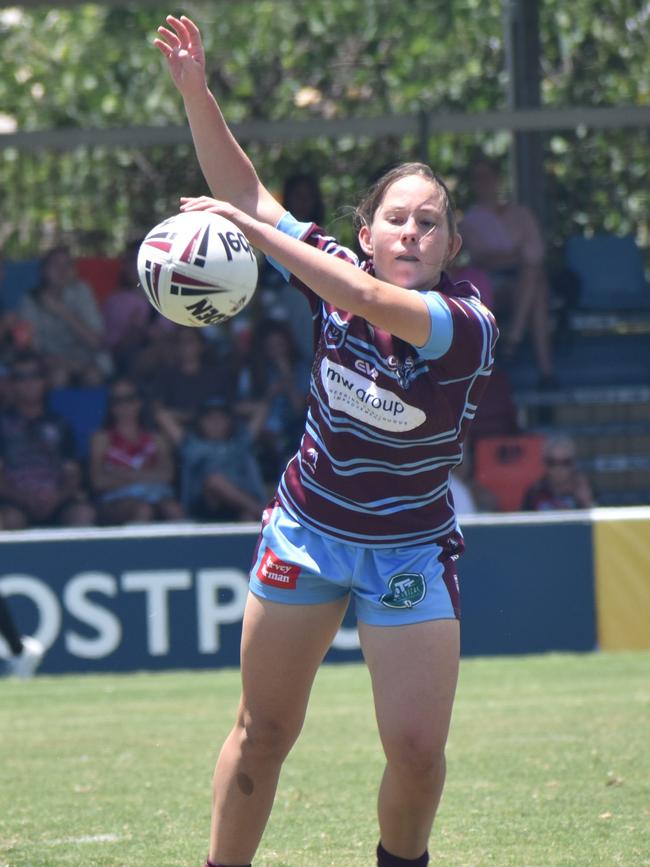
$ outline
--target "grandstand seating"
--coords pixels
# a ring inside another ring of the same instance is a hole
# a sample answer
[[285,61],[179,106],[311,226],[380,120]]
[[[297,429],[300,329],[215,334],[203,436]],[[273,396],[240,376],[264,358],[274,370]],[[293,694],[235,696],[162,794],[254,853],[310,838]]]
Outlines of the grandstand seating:
[[117,287],[122,262],[119,258],[97,257],[78,257],[77,262],[77,269],[80,278],[93,288],[98,302],[101,306],[110,293]]
[[527,489],[542,476],[544,469],[542,453],[544,440],[542,435],[524,434],[515,436],[482,438],[475,443],[474,460],[475,476],[478,483],[496,496],[499,511],[517,511],[521,506]]
[[[4,275],[0,283],[0,299],[5,310],[14,310],[18,307],[24,295],[37,284],[40,277],[40,258],[23,260],[4,260]],[[79,277],[93,288],[100,307],[106,298],[117,286],[121,262],[119,258],[109,257],[78,257],[76,261]]]
[[40,276],[40,259],[36,258],[25,260],[4,260],[4,275],[0,283],[0,297],[3,310],[12,311],[19,306],[23,296],[27,292],[37,284]]
[[108,402],[108,389],[102,385],[93,387],[69,387],[52,389],[48,396],[49,407],[63,417],[71,427],[75,436],[78,459],[85,460],[88,456],[90,441],[93,432],[101,427],[104,421]]
[[580,282],[579,308],[585,310],[600,310],[611,311],[637,309],[650,309],[650,286],[646,280],[641,252],[632,236],[619,237],[613,235],[597,234],[591,237],[573,236],[566,241],[566,264],[577,276]]

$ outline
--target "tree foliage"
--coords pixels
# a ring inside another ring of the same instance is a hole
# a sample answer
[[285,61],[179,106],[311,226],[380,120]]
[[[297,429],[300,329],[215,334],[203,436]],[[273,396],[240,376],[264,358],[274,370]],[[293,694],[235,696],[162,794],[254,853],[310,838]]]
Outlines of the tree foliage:
[[[296,120],[433,111],[481,112],[505,109],[507,88],[501,0],[416,0],[407,4],[386,0],[242,0],[233,3],[187,2],[184,11],[200,23],[207,49],[210,82],[229,120]],[[134,3],[121,7],[92,4],[0,10],[0,103],[3,128],[29,131],[68,128],[96,128],[185,123],[181,100],[165,72],[163,60],[150,43],[169,7]],[[0,181],[5,202],[0,235],[7,255],[30,256],[59,235],[70,238],[80,252],[117,252],[125,242],[177,208],[178,195],[205,190],[191,145],[143,147],[80,148],[68,152],[0,150]],[[650,99],[647,35],[650,5],[640,0],[575,0],[568,6],[560,0],[541,0],[542,100],[547,107],[647,105]],[[545,165],[549,194],[549,239],[557,248],[572,231],[632,232],[648,244],[647,130],[576,131],[551,133],[545,137]],[[405,136],[399,139],[321,138],[294,145],[246,144],[264,180],[279,190],[284,175],[299,166],[314,169],[322,178],[332,223],[385,164],[421,156],[418,140]],[[496,155],[508,153],[510,136],[504,133],[431,136],[428,158],[465,199],[464,170],[476,146]]]

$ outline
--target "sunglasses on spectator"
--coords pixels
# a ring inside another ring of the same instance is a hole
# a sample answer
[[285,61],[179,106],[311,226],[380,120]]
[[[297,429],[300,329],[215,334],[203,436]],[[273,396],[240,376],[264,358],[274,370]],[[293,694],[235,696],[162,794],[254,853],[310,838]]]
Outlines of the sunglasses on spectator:
[[574,464],[574,459],[571,457],[557,458],[549,457],[545,459],[545,463],[549,466],[570,466]]

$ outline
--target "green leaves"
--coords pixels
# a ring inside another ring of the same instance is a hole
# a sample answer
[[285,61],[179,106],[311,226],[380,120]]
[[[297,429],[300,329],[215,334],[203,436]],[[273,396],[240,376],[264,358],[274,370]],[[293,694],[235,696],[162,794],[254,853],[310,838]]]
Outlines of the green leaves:
[[[210,82],[229,121],[268,120],[304,121],[310,118],[371,117],[420,111],[474,113],[503,110],[507,104],[502,0],[412,0],[315,0],[309,4],[285,0],[246,0],[218,3],[196,0],[184,8],[200,24],[206,48]],[[83,3],[54,7],[0,9],[0,100],[3,128],[20,130],[185,125],[183,105],[152,42],[169,9],[166,5],[136,4],[121,6]],[[0,186],[18,192],[4,228],[6,255],[31,255],[41,242],[43,221],[47,220],[54,234],[70,226],[81,249],[99,231],[108,252],[117,252],[129,235],[139,233],[177,204],[178,195],[205,188],[192,149],[183,146],[136,149],[125,145],[114,150],[52,153],[42,161],[0,150]],[[650,101],[650,71],[647,50],[648,10],[636,0],[575,0],[568,6],[560,0],[541,1],[542,101],[545,107],[647,105]],[[648,234],[648,193],[638,192],[647,166],[648,130],[566,132],[552,130],[546,139],[551,243],[557,246],[576,225]],[[249,146],[263,178],[278,189],[285,173],[301,165],[323,174],[331,218],[350,203],[382,165],[422,156],[418,141],[403,138],[319,140],[298,144]],[[476,145],[503,154],[511,140],[505,132],[461,134],[432,134],[427,158],[456,185],[463,201],[462,172]],[[91,160],[94,185],[90,190],[79,180],[85,176],[84,160]],[[94,199],[89,209],[76,198],[89,195]],[[43,164],[52,172],[43,185]]]

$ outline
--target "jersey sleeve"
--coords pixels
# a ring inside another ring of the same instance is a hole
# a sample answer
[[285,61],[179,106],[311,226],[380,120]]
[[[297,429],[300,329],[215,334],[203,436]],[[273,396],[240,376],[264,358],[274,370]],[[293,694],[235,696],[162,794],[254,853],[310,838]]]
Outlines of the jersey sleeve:
[[[306,223],[298,221],[290,212],[286,212],[275,227],[285,234],[303,241],[327,253],[344,259],[358,266],[360,261],[353,251],[343,246],[333,237],[325,234],[324,230],[314,223]],[[317,298],[311,289],[272,257],[267,256],[267,261],[282,274],[285,279],[310,298]],[[316,303],[321,303],[319,298]]]
[[439,292],[425,292],[422,296],[427,306],[429,313],[431,328],[430,337],[422,347],[415,347],[422,358],[429,360],[438,359],[448,351],[452,343],[454,331],[452,313]]
[[448,308],[452,324],[452,338],[446,351],[437,357],[427,356],[440,365],[440,374],[451,379],[461,379],[479,375],[490,370],[494,360],[494,348],[499,334],[493,314],[478,299],[449,296],[440,293],[439,297]]
[[[283,233],[302,241],[311,231],[315,224],[300,222],[287,211],[277,223],[276,228]],[[282,265],[276,260],[270,256],[266,256],[267,260],[288,282],[291,277],[289,270]]]

